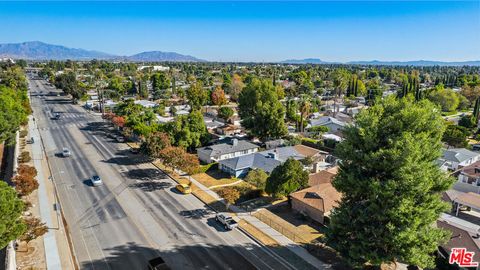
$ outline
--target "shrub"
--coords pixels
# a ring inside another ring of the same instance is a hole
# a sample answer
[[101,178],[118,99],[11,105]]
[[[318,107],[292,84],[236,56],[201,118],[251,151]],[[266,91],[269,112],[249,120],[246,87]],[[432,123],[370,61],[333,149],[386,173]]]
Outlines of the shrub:
[[19,157],[19,162],[21,163],[25,163],[30,161],[31,160],[30,153],[26,151],[25,151],[21,153]]
[[36,175],[37,177],[37,171],[35,167],[23,164],[20,164],[17,170],[18,175],[19,174],[27,177],[34,178]]
[[26,137],[28,135],[28,131],[26,130],[22,130],[19,132],[19,136],[22,138]]
[[37,181],[33,178],[22,175],[17,175],[11,180],[14,182],[17,193],[22,196],[26,196],[32,193],[33,191],[37,189],[39,185]]
[[225,199],[225,201],[229,204],[234,204],[239,197],[240,197],[240,193],[236,188],[230,187],[225,187],[217,191],[218,195]]

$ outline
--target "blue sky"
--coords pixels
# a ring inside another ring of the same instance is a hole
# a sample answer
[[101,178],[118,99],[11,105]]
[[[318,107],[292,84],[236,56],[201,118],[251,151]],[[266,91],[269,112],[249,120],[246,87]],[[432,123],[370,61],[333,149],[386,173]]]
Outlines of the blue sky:
[[127,55],[150,50],[172,51],[214,61],[277,61],[286,59],[319,58],[326,61],[376,60],[417,60],[421,59],[451,61],[480,60],[480,1],[398,1],[278,2],[232,2],[125,2],[36,2],[0,2],[0,43],[22,42],[36,40],[71,47],[102,51],[122,55]]

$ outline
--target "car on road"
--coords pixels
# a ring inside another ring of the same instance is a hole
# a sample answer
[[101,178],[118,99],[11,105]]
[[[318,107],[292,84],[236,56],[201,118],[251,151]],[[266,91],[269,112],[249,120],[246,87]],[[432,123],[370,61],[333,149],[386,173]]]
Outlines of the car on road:
[[218,213],[215,218],[215,219],[223,225],[226,230],[231,230],[237,227],[238,225],[238,224],[232,217],[227,214],[223,213]]
[[91,181],[93,186],[99,186],[103,185],[103,183],[101,179],[98,175],[94,175],[93,177],[92,175]]
[[71,153],[69,149],[65,147],[62,149],[62,156],[65,157],[70,157],[71,155]]
[[165,261],[161,257],[157,257],[148,261],[148,270],[168,270],[170,269],[167,265]]
[[60,119],[60,114],[59,113],[55,113],[54,115],[54,119],[56,120]]
[[116,139],[117,142],[121,143],[125,142],[125,138],[122,136],[117,136]]
[[190,194],[192,191],[190,185],[186,184],[178,184],[176,187],[176,189],[180,192],[184,194]]

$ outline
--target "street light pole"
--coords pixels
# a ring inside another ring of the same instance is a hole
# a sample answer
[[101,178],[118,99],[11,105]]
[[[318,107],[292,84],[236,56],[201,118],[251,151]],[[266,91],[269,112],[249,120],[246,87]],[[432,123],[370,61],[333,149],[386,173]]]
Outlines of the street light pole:
[[65,171],[59,171],[57,172],[52,174],[47,178],[53,183],[54,187],[55,206],[55,210],[57,218],[57,228],[51,228],[54,229],[59,230],[60,228],[60,220],[59,216],[60,206],[61,208],[60,203],[57,191],[56,180],[55,182],[54,175],[65,173],[63,172]]

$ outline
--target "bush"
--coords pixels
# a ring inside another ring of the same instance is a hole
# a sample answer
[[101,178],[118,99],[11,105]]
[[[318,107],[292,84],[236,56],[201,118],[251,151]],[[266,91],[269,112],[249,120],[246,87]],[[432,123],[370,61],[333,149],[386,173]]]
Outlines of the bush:
[[39,185],[37,180],[33,178],[26,176],[21,175],[17,175],[11,180],[14,182],[17,193],[22,196],[26,196],[32,193],[33,191],[37,189]]
[[21,130],[19,133],[20,138],[23,138],[27,136],[28,135],[28,131],[26,130]]
[[37,171],[35,167],[23,164],[19,165],[19,166],[17,170],[17,173],[24,176],[33,178],[33,177],[37,176]]
[[233,204],[238,200],[240,196],[240,192],[235,188],[231,187],[224,187],[217,191],[218,195],[223,198],[224,198],[227,203],[229,204]]
[[25,151],[21,153],[19,157],[19,162],[21,163],[25,163],[31,161],[31,158],[29,152]]

